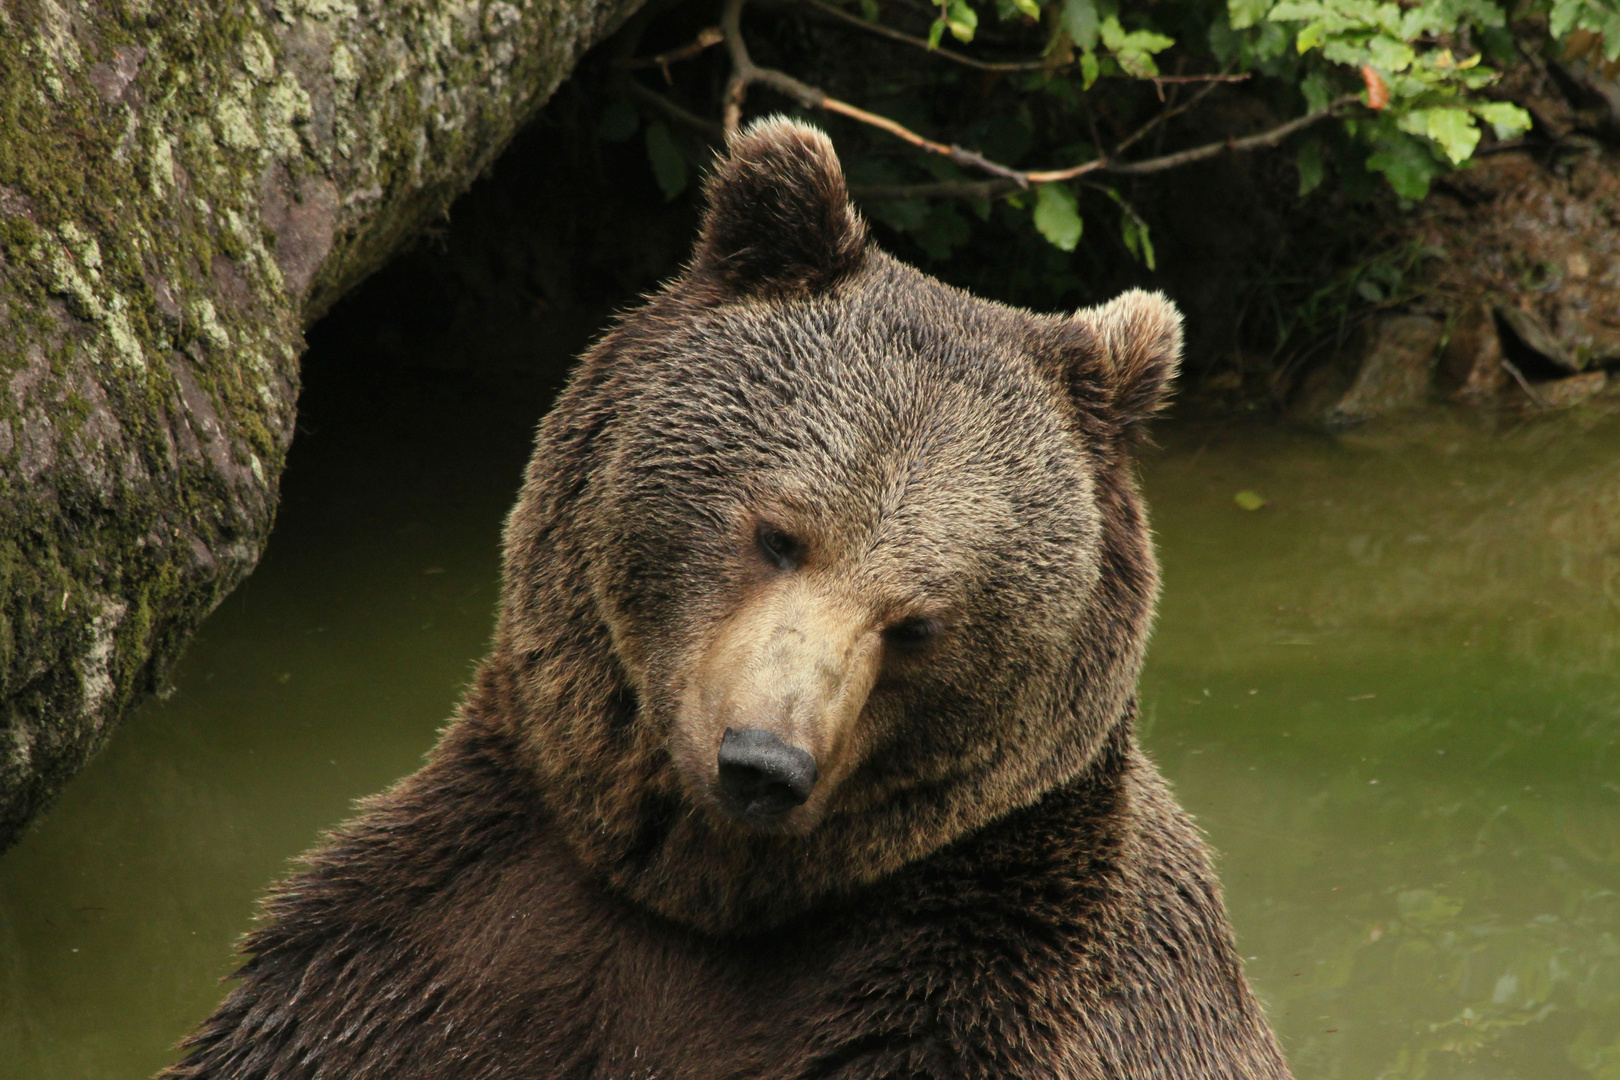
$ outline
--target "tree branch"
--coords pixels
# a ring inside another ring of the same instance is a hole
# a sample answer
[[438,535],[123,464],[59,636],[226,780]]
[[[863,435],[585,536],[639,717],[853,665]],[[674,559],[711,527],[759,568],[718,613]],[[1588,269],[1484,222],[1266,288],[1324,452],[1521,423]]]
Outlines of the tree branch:
[[[1073,60],[1056,63],[1046,59],[1011,61],[984,61],[950,49],[930,44],[928,40],[852,14],[825,0],[799,0],[804,4],[854,28],[922,49],[932,55],[981,71],[1001,73],[1054,70],[1073,66]],[[1166,84],[1206,82],[1237,82],[1249,79],[1249,74],[1222,74],[1157,76],[1150,79],[1162,95],[1162,86]]]
[[691,112],[675,102],[648,87],[626,74],[615,81],[628,95],[663,115],[670,120],[696,132],[717,144],[724,142],[725,132],[720,124]]
[[1221,82],[1211,81],[1183,103],[1171,105],[1163,109],[1115,147],[1114,156],[1118,155],[1147,135],[1159,125],[1187,110],[1199,103],[1219,86]]
[[847,24],[873,34],[923,49],[931,54],[974,69],[991,72],[1007,72],[1034,71],[1065,66],[1050,64],[1043,60],[1021,61],[984,61],[944,48],[930,45],[927,40],[854,15],[822,0],[801,0],[801,2]]
[[[1021,171],[1007,167],[959,146],[932,141],[891,119],[829,96],[825,92],[784,73],[754,65],[740,30],[740,15],[746,0],[726,0],[719,26],[734,67],[724,97],[724,131],[727,137],[739,130],[742,106],[750,85],[765,85],[806,107],[837,113],[888,133],[916,147],[1010,183],[1007,191],[1036,184],[1069,180],[1095,171],[1131,175],[1149,174],[1209,159],[1225,153],[1275,146],[1290,135],[1334,115],[1339,109],[1360,99],[1360,94],[1346,95],[1313,112],[1260,133],[1239,139],[1232,138],[1183,151],[1135,162],[1116,162],[1106,155],[1063,169]],[[1165,81],[1202,81],[1210,83],[1183,106],[1168,109],[1120,144],[1115,153],[1140,140],[1153,126],[1194,104],[1221,82],[1234,81],[1234,77],[1223,74],[1214,76],[1165,77]],[[989,197],[984,186],[945,182],[937,185],[899,185],[887,189],[963,197]],[[821,0],[803,0],[815,6],[822,7]],[[919,197],[915,194],[889,197]]]
[[649,57],[641,58],[627,58],[615,61],[613,66],[623,69],[633,69],[649,67],[659,67],[667,85],[672,83],[669,66],[673,63],[692,58],[722,41],[725,37],[719,27],[706,27],[698,33],[693,41],[682,47]]
[[1360,93],[1341,96],[1322,108],[1263,132],[1239,139],[1228,138],[1227,140],[1138,162],[1108,164],[1107,171],[1118,174],[1137,175],[1159,172],[1215,157],[1224,152],[1237,152],[1276,146],[1289,136],[1336,114],[1339,109],[1360,100]]

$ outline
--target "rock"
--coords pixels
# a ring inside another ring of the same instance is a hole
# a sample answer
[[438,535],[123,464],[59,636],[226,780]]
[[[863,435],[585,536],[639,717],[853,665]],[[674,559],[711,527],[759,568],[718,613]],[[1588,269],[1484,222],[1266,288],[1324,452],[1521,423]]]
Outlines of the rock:
[[1551,324],[1558,339],[1583,371],[1620,357],[1620,295],[1613,289],[1589,285],[1579,290],[1569,290],[1573,294],[1557,296]]
[[1576,108],[1576,120],[1581,126],[1611,138],[1620,134],[1620,83],[1615,82],[1615,64],[1607,63],[1603,51],[1603,36],[1588,30],[1576,30],[1570,33],[1565,43],[1565,55],[1562,61],[1554,60],[1549,63],[1549,72],[1556,78],[1568,99]]
[[1604,389],[1608,380],[1607,372],[1597,370],[1552,381],[1532,384],[1538,404],[1547,408],[1565,408],[1586,400]]
[[137,6],[181,14],[134,16],[122,5],[7,4],[0,15],[0,67],[7,81],[0,155],[0,374],[6,383],[0,503],[0,852],[116,730],[121,717],[158,688],[191,632],[253,566],[272,525],[282,467],[293,432],[304,327],[446,211],[593,45],[631,14],[636,0],[554,0],[469,4],[458,0]]
[[[1513,342],[1557,370],[1572,374],[1579,373],[1582,369],[1580,362],[1566,350],[1549,329],[1533,314],[1518,308],[1503,305],[1495,308],[1496,317],[1513,337]],[[1535,370],[1537,365],[1524,363],[1522,357],[1513,357],[1521,369]]]
[[1441,322],[1421,315],[1385,314],[1369,320],[1355,340],[1333,360],[1307,374],[1290,397],[1285,411],[1294,419],[1317,426],[1338,427],[1416,407],[1428,399],[1433,361],[1443,333]]
[[[1497,318],[1502,353],[1530,383],[1548,382],[1595,369],[1620,370],[1620,152],[1584,134],[1566,132],[1555,161],[1525,151],[1506,151],[1485,156],[1472,167],[1440,180],[1420,215],[1422,240],[1443,254],[1428,263],[1435,295],[1455,297],[1459,314],[1476,304],[1489,304]],[[1469,352],[1477,342],[1470,325],[1442,363],[1441,380],[1448,393],[1465,401],[1488,396],[1464,390],[1470,370],[1495,379],[1486,367],[1474,367]],[[1566,96],[1549,76],[1533,65],[1524,65],[1504,77],[1496,89],[1522,104],[1534,104],[1539,95]],[[1613,81],[1620,67],[1599,66],[1600,52],[1570,59],[1569,71]],[[1576,93],[1581,109],[1598,104],[1603,94]],[[1580,119],[1571,111],[1565,119],[1573,125]]]
[[1507,384],[1508,376],[1502,365],[1502,346],[1495,319],[1490,309],[1482,303],[1468,308],[1453,327],[1437,368],[1437,375],[1441,387],[1454,401],[1479,402],[1496,394]]

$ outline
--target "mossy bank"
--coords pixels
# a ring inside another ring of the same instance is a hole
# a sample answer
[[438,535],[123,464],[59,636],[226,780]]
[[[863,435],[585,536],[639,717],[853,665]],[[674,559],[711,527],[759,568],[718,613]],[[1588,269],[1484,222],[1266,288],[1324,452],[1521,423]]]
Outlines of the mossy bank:
[[635,8],[635,0],[216,0],[205,4],[18,0],[0,8],[0,478],[0,850],[7,846],[100,745],[135,701],[154,691],[200,619],[254,566],[274,517],[279,473],[293,432],[303,328],[449,205],[570,71],[578,56]]

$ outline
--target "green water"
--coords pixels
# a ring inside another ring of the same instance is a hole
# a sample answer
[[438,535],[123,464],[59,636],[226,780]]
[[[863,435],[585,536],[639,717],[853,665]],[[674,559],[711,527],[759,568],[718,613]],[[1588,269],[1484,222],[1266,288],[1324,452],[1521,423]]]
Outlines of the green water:
[[[1537,423],[1490,431],[1446,416],[1390,434],[1336,440],[1260,427],[1186,423],[1168,425],[1142,467],[1162,547],[1167,589],[1143,687],[1145,740],[1216,847],[1241,950],[1299,1077],[1620,1078],[1620,421]],[[175,674],[173,697],[145,707],[0,868],[0,1078],[51,1080],[146,1077],[169,1058],[169,1046],[217,1002],[230,951],[263,887],[356,799],[416,767],[485,642],[496,592],[498,523],[515,489],[538,399],[473,393],[447,384],[354,408],[300,436],[280,523],[259,571],[211,618]],[[1251,513],[1233,503],[1237,490],[1257,491],[1269,504]]]

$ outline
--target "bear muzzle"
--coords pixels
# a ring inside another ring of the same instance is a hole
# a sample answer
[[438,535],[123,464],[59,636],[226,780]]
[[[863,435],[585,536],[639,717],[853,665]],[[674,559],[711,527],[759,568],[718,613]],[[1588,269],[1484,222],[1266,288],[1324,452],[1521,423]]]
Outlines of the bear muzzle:
[[718,752],[719,785],[727,810],[744,822],[767,824],[808,801],[819,777],[815,758],[806,751],[787,744],[770,731],[759,728],[748,728],[741,731],[726,728]]
[[744,599],[701,651],[684,689],[671,740],[671,755],[689,794],[718,818],[755,832],[805,834],[815,829],[831,797],[860,757],[858,722],[873,684],[882,646],[870,609],[805,581],[777,581]]

